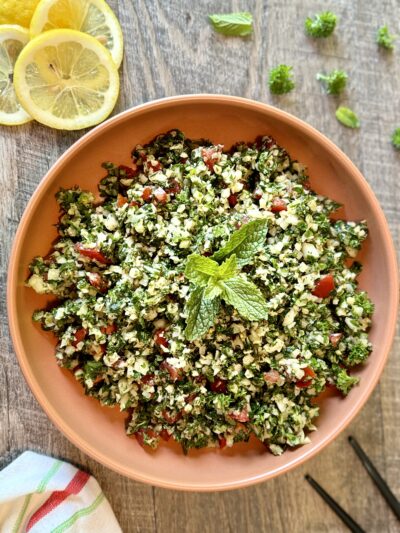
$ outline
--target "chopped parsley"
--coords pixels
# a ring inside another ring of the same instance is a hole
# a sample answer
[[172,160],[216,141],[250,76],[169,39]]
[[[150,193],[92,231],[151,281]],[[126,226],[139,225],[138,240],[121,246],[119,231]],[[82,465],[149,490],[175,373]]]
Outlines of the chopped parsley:
[[339,70],[334,70],[327,74],[318,73],[316,77],[317,80],[322,82],[324,85],[327,93],[331,95],[337,95],[341,93],[345,88],[347,83],[348,76],[345,71]]
[[344,396],[359,381],[351,375],[352,367],[363,363],[372,351],[368,336],[373,306],[366,293],[357,290],[357,277],[362,265],[346,266],[346,259],[355,257],[367,235],[366,223],[331,219],[330,214],[340,206],[334,201],[316,194],[309,188],[305,169],[269,136],[261,137],[251,143],[239,143],[229,150],[205,140],[191,140],[175,129],[133,149],[131,166],[104,163],[105,174],[98,187],[103,200],[100,204],[93,193],[74,187],[56,194],[60,208],[59,237],[49,255],[33,259],[27,285],[40,293],[56,295],[58,304],[35,312],[33,318],[58,339],[55,356],[59,366],[69,369],[90,396],[106,406],[117,406],[127,413],[126,434],[135,436],[139,444],[157,447],[161,440],[172,438],[181,444],[185,453],[192,448],[232,446],[255,435],[274,455],[308,442],[319,410],[315,400],[326,387],[334,385]]
[[392,145],[393,145],[395,149],[400,150],[400,128],[396,128],[393,133],[391,139]]
[[376,39],[377,44],[382,48],[386,49],[387,50],[393,50],[394,48],[394,43],[396,39],[395,35],[390,34],[388,27],[386,25],[381,27],[380,27],[377,32]]
[[292,67],[282,64],[270,69],[269,76],[269,89],[272,94],[281,95],[289,92],[294,89],[295,85],[293,78]]
[[331,35],[336,27],[337,21],[337,16],[333,13],[329,11],[315,14],[313,18],[308,17],[305,22],[305,29],[307,34],[312,37],[317,38],[325,38]]

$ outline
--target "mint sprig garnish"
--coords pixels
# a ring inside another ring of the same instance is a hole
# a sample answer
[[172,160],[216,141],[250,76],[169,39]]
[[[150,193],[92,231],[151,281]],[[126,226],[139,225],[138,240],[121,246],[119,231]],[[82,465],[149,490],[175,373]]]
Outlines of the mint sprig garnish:
[[[214,323],[220,308],[221,299],[234,307],[243,318],[253,321],[267,318],[268,308],[264,296],[258,287],[246,278],[245,274],[238,272],[240,267],[249,263],[260,249],[265,241],[267,232],[267,220],[257,220],[248,223],[233,234],[225,246],[215,253],[211,258],[193,254],[188,257],[185,269],[185,275],[194,285],[185,308],[187,319],[187,326],[185,330],[185,335],[188,340],[194,340],[205,334]],[[226,259],[223,263],[219,264],[222,259]]]

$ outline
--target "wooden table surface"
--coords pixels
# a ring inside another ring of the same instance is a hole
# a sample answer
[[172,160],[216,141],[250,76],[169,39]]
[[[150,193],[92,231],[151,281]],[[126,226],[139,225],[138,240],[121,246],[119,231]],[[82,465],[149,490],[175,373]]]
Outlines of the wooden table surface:
[[[115,113],[155,98],[186,93],[222,93],[246,97],[273,104],[307,121],[334,141],[358,166],[374,190],[387,216],[395,242],[399,246],[400,154],[391,147],[389,137],[393,129],[400,124],[400,42],[394,54],[379,51],[374,41],[377,27],[387,22],[394,33],[400,33],[400,4],[398,0],[196,0],[109,0],[123,26],[126,49],[122,72],[121,94]],[[400,368],[399,343],[395,344],[387,366],[379,385],[358,417],[337,440],[316,457],[294,471],[252,488],[217,494],[187,494],[151,487],[125,478],[107,469],[86,456],[58,432],[38,405],[22,377],[8,333],[5,300],[6,267],[14,234],[24,209],[36,186],[53,163],[83,132],[58,132],[33,123],[22,127],[0,129],[0,228],[1,232],[0,387],[0,455],[30,449],[59,456],[88,468],[97,478],[116,513],[124,532],[210,533],[215,532],[339,532],[348,531],[305,482],[304,474],[308,472],[321,482],[368,532],[399,532],[399,524],[373,485],[347,442],[349,433],[356,436],[395,492],[400,496]],[[251,10],[255,21],[255,35],[248,39],[225,38],[214,33],[207,22],[207,13]],[[340,17],[334,37],[315,42],[304,35],[303,23],[306,16],[329,7]],[[279,63],[293,65],[297,88],[285,97],[272,97],[267,88],[267,69]],[[315,77],[317,71],[343,67],[349,74],[349,88],[339,100],[325,95]],[[360,130],[347,130],[336,121],[334,114],[338,101],[355,109],[363,122]]]

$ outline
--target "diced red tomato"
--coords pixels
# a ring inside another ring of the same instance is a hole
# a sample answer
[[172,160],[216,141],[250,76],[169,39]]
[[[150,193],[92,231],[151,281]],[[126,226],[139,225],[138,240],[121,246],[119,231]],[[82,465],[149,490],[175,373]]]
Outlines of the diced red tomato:
[[176,180],[172,180],[167,189],[166,192],[172,195],[176,195],[180,193],[181,191],[181,185]]
[[154,341],[156,345],[162,346],[166,348],[169,346],[169,343],[166,337],[165,336],[165,329],[159,329],[155,331],[154,336]]
[[220,449],[224,449],[222,448],[226,447],[227,442],[225,437],[221,436],[218,436],[219,445]]
[[101,252],[96,248],[91,248],[85,247],[82,243],[79,243],[75,244],[75,250],[80,254],[83,256],[87,257],[90,259],[98,261],[100,263],[105,264],[109,264],[112,262],[107,258],[106,258],[102,252]]
[[160,366],[161,369],[168,371],[169,374],[172,381],[176,381],[180,379],[181,375],[180,371],[165,361],[163,361]]
[[162,169],[162,166],[160,162],[155,160],[150,160],[152,161],[148,161],[149,170],[152,170],[153,172],[157,172]]
[[155,189],[153,194],[158,203],[164,204],[167,203],[168,197],[166,192],[163,188],[159,187]]
[[234,412],[230,413],[230,416],[235,420],[239,422],[244,423],[249,421],[249,414],[247,408],[244,408],[242,411],[238,412]]
[[230,207],[233,208],[237,205],[238,201],[237,196],[236,194],[231,194],[228,198],[228,202]]
[[100,328],[102,333],[109,335],[117,331],[118,328],[117,327],[115,323],[111,323],[113,324],[109,324]]
[[263,192],[261,189],[257,188],[256,188],[253,193],[253,198],[256,200],[260,200],[262,198]]
[[142,196],[143,200],[147,203],[148,203],[151,201],[152,195],[152,188],[150,187],[146,187],[143,189]]
[[343,335],[342,333],[333,333],[329,335],[329,339],[332,346],[336,347],[340,341]]
[[[304,373],[304,375],[302,379],[296,382],[296,386],[300,388],[306,388],[311,385],[313,377],[314,379],[316,376],[316,374],[312,368],[308,367],[307,367],[303,369]],[[306,379],[306,377],[311,378],[311,379]]]
[[160,437],[166,442],[170,440],[171,436],[167,429],[162,429],[160,433]]
[[89,331],[85,328],[81,328],[76,331],[74,336],[74,340],[72,343],[72,344],[75,348],[80,342],[84,340],[88,332]]
[[145,374],[141,379],[141,383],[144,384],[153,385],[154,383],[154,374]]
[[93,380],[91,381],[93,381],[93,385],[95,385],[103,381],[104,381],[104,376],[100,375],[98,376]]
[[271,209],[271,211],[275,213],[287,210],[287,205],[285,201],[280,198],[274,198],[272,202]]
[[197,396],[197,394],[196,393],[192,393],[188,395],[185,399],[185,400],[187,404],[191,404]]
[[262,148],[267,149],[271,148],[272,146],[276,145],[276,141],[273,137],[269,136],[258,136],[256,139],[256,144],[257,148],[262,149]]
[[280,377],[280,375],[278,371],[271,369],[273,370],[267,371],[269,372],[264,372],[263,376],[265,381],[271,383],[277,383]]
[[98,272],[87,272],[87,277],[90,284],[101,292],[103,292],[107,291],[108,287],[107,283]]
[[307,376],[311,378],[315,378],[316,377],[316,373],[314,371],[311,367],[307,367],[303,369],[305,376]]
[[302,381],[304,380],[300,380],[296,382],[296,386],[300,388],[306,388],[310,386],[312,382],[312,380],[308,380]]
[[212,392],[219,393],[226,393],[227,391],[227,381],[220,378],[216,377],[212,383],[210,383],[210,388]]
[[144,439],[143,430],[138,430],[134,435],[140,446],[144,447]]
[[211,172],[214,171],[214,165],[218,163],[221,157],[221,154],[222,146],[212,146],[214,147],[210,147],[202,148],[201,153],[203,160],[207,167]]
[[134,435],[139,444],[143,447],[145,446],[144,437],[146,435],[151,438],[152,438],[156,437],[156,433],[151,429],[142,429],[137,431]]
[[328,297],[335,287],[335,283],[334,278],[332,274],[328,274],[317,281],[317,282],[312,293],[315,297],[324,298]]
[[125,165],[121,165],[117,168],[122,172],[123,175],[120,174],[120,178],[124,179],[124,178],[128,179],[132,179],[138,175],[140,171],[138,167],[134,162],[131,167]]
[[128,199],[124,196],[120,194],[118,194],[117,199],[117,207],[121,207],[127,203],[128,203]]
[[138,206],[142,205],[138,202],[133,200],[133,202],[132,200],[129,204],[129,206]]
[[173,416],[168,413],[168,411],[164,410],[162,411],[162,415],[165,420],[168,424],[174,424],[183,417],[181,413],[178,413]]

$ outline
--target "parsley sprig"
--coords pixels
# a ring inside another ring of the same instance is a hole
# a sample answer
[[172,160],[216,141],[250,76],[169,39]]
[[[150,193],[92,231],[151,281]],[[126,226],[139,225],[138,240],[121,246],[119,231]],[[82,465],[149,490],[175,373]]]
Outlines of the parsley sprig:
[[308,17],[305,22],[305,27],[306,33],[312,37],[317,38],[326,38],[332,34],[336,26],[337,20],[337,16],[333,13],[329,11],[324,12],[315,14],[313,18]]
[[192,254],[188,257],[185,269],[185,276],[191,281],[193,286],[185,310],[187,321],[185,335],[188,340],[194,340],[205,334],[213,325],[221,307],[221,300],[233,306],[243,318],[253,321],[266,319],[268,310],[264,296],[258,287],[248,279],[244,273],[239,271],[241,267],[249,263],[265,242],[268,222],[265,218],[249,222],[233,233],[228,242],[210,258],[197,254]]
[[387,50],[393,50],[394,48],[394,43],[396,39],[395,35],[390,34],[388,27],[386,25],[381,27],[380,27],[377,32],[376,39],[377,44],[382,48],[386,49]]

